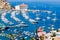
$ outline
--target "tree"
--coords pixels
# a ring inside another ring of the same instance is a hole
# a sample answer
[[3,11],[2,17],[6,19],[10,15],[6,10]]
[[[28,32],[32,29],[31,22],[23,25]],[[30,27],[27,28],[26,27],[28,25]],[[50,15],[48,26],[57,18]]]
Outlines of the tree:
[[33,36],[32,38],[31,36],[30,40],[34,40]]
[[24,36],[22,39],[23,40],[25,40]]

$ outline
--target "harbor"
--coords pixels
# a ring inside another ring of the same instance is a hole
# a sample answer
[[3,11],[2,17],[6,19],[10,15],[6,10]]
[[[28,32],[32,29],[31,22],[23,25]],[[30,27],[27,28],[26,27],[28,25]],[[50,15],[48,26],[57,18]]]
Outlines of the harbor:
[[60,16],[59,12],[60,14],[59,8],[60,8],[58,4],[56,7],[55,3],[53,6],[50,2],[50,4],[42,3],[40,5],[40,2],[35,2],[37,3],[33,2],[29,3],[30,2],[15,2],[17,3],[13,2],[9,2],[8,0],[1,0],[0,3],[0,40],[60,40]]

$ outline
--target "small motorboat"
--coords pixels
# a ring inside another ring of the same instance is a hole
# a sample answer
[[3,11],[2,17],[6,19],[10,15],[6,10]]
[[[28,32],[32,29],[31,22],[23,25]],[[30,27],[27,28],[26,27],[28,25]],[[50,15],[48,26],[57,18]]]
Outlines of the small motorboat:
[[33,24],[37,24],[38,22],[34,20],[30,19],[28,20]]

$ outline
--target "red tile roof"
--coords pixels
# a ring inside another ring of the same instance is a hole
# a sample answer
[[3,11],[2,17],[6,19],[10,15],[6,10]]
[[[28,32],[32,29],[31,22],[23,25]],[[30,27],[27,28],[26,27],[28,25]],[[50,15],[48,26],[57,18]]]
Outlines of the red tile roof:
[[22,4],[19,6],[28,6],[26,4]]

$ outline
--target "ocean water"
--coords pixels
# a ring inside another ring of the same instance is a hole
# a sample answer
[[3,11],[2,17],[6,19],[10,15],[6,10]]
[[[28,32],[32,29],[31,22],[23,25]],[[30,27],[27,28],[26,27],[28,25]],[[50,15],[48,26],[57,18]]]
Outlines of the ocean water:
[[[24,27],[16,28],[11,28],[9,29],[13,31],[14,29],[21,30],[21,31],[18,33],[25,36],[21,36],[23,37],[27,37],[27,40],[29,40],[29,36],[22,34],[24,31],[28,31],[32,33],[34,33],[36,29],[38,29],[40,27],[44,27],[44,31],[45,31],[48,33],[51,29],[48,28],[50,27],[51,28],[53,24],[55,26],[53,26],[56,31],[59,27],[60,29],[60,5],[55,3],[48,3],[34,2],[10,2],[11,6],[13,7],[17,5],[19,5],[23,3],[27,4],[28,5],[28,9],[29,9],[33,10],[31,9],[36,10],[48,10],[53,12],[50,14],[49,14],[45,12],[37,12],[33,14],[33,12],[27,12],[27,15],[32,19],[36,20],[36,17],[38,17],[42,19],[40,20],[38,20],[38,24],[33,24],[27,20],[22,16],[22,13],[18,15],[15,16],[17,17],[23,21],[28,25],[28,27]],[[20,24],[18,23],[14,20],[10,18],[11,14],[7,14],[6,17],[8,19],[13,22],[15,23],[12,25],[10,25],[5,23],[0,19],[1,20],[0,23],[1,23],[7,26],[13,26],[17,24]],[[4,33],[11,34],[9,33],[14,34],[14,33],[15,32],[10,32],[7,30],[3,30],[6,32]],[[0,37],[1,38],[2,40],[6,39],[4,40],[10,40],[7,38],[2,39],[3,37]],[[47,20],[47,18],[49,15],[50,19]],[[35,16],[37,15],[35,14],[40,14],[40,16]],[[53,19],[56,18],[56,21],[51,20]],[[18,38],[17,36],[18,40],[20,40],[19,36]],[[43,20],[44,18],[45,20],[44,22]],[[32,34],[33,36],[35,35],[33,34]],[[57,15],[52,15],[55,14]],[[17,33],[16,33],[15,34],[19,34]],[[21,29],[21,28],[22,28],[23,29]],[[48,30],[49,31],[47,31],[47,30]]]

